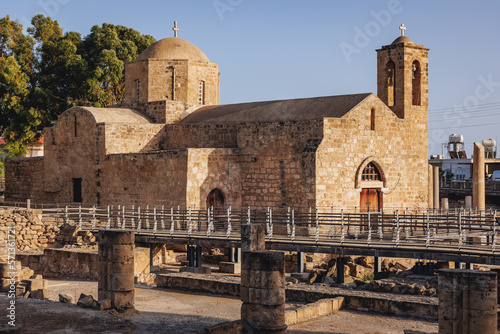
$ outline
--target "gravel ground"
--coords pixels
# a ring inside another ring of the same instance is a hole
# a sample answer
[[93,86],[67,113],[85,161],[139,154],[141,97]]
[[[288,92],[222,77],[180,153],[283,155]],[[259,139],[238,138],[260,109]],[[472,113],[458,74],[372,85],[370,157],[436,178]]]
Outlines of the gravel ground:
[[[23,323],[23,333],[136,333],[185,333],[221,323],[239,319],[241,302],[238,298],[202,293],[179,291],[137,286],[135,292],[135,303],[138,313],[130,315],[119,314],[114,311],[95,311],[57,302],[59,293],[69,294],[76,300],[81,293],[90,294],[97,298],[97,282],[76,280],[49,280],[49,300],[17,299],[16,304],[17,323]],[[338,313],[289,327],[290,334],[350,333],[357,334],[368,333],[406,333],[437,333],[437,323],[398,317],[392,317],[375,314],[349,311],[342,311]],[[0,296],[0,319],[6,319],[3,314],[8,301],[7,295],[3,292]],[[291,304],[286,308],[293,308],[297,305]]]
[[413,319],[360,312],[350,311],[342,311],[331,315],[319,318],[295,325],[289,326],[288,331],[289,334],[318,334],[322,333],[343,334],[401,334],[405,333],[417,334],[438,333],[438,323],[425,321],[417,319]]

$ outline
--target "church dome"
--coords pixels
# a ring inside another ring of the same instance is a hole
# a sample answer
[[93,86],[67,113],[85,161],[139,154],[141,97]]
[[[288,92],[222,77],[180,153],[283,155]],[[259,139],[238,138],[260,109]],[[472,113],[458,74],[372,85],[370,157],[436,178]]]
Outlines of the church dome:
[[202,62],[210,62],[208,58],[198,47],[187,41],[177,37],[173,37],[167,38],[158,41],[148,47],[138,56],[136,60],[157,59],[179,59]]
[[392,45],[403,43],[408,44],[414,44],[411,39],[406,36],[400,36],[392,42]]

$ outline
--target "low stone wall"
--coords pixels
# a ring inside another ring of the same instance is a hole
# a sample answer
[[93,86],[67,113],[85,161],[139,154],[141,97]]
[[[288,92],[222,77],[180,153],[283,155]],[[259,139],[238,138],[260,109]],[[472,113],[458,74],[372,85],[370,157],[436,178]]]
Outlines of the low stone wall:
[[41,210],[22,210],[0,209],[0,262],[7,262],[6,255],[7,235],[12,228],[15,227],[16,243],[16,251],[22,251],[41,250],[48,247],[54,243],[59,232],[59,228],[62,224],[62,220],[42,221],[42,214]]
[[98,262],[97,251],[76,249],[67,249],[62,248],[58,249],[45,249],[42,254],[26,254],[20,253],[15,256],[21,262],[23,266],[26,266],[45,277],[52,277],[50,278],[63,277],[80,278],[97,280],[98,276]]
[[285,321],[287,325],[297,324],[303,322],[322,316],[328,315],[336,312],[340,310],[344,305],[344,297],[338,297],[332,298],[319,300],[313,303],[308,304],[298,308],[294,310],[289,310],[285,312]]
[[[23,265],[46,277],[56,278],[57,277],[65,277],[78,278],[98,280],[98,252],[94,250],[87,250],[75,248],[71,249],[62,248],[56,249],[49,248],[44,250],[43,254],[26,254],[18,253],[16,257]],[[150,271],[149,262],[149,249],[145,248],[134,248],[135,259],[134,264],[134,276],[138,278],[138,282],[142,283],[149,278]]]
[[[363,291],[313,285],[309,285],[295,284],[296,285],[286,287],[286,299],[288,300],[312,303],[322,299],[327,299],[339,297],[343,297],[345,308],[361,311],[368,311],[383,314],[402,316],[411,316],[417,318],[429,320],[438,320],[438,300],[434,297],[417,296]],[[225,277],[215,278],[209,275],[205,275],[185,273],[177,274],[161,274],[157,275],[157,287],[163,287],[181,289],[200,291],[237,296],[240,294],[240,281],[239,277]]]

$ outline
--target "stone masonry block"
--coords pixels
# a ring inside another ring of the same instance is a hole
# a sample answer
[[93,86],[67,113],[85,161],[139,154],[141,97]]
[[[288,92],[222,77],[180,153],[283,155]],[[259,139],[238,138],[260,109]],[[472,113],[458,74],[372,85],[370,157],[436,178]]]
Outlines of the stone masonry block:
[[289,310],[285,312],[285,321],[286,325],[290,325],[298,323],[297,322],[297,314],[296,310]]
[[241,232],[242,252],[246,252],[265,251],[265,224],[247,224],[241,226]]
[[124,273],[112,273],[110,274],[111,278],[111,290],[114,291],[129,291],[134,289],[134,276],[128,273],[122,274]]
[[123,263],[134,262],[134,247],[133,243],[128,245],[112,245],[112,255],[109,261],[116,263]]
[[285,319],[285,305],[275,306],[271,306],[247,303],[243,303],[241,309],[241,316],[242,320],[249,324],[252,328],[271,329],[282,329],[286,328]]
[[266,251],[257,251],[259,252],[244,253],[242,264],[242,269],[247,270],[274,271],[284,271],[284,252]]
[[134,244],[135,240],[133,231],[125,230],[119,230],[121,231],[113,230],[99,230],[99,243],[105,244],[122,245],[127,245]]
[[112,306],[112,307],[117,308],[133,308],[134,306],[134,290],[130,291],[124,292],[112,292],[110,298]]

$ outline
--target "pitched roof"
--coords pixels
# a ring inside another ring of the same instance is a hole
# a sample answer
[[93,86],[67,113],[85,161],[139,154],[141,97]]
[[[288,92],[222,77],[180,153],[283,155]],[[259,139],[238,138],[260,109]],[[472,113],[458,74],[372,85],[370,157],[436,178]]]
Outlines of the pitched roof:
[[246,123],[269,122],[296,121],[303,121],[321,119],[327,117],[339,118],[343,116],[372,93],[365,93],[363,94],[341,95],[335,96],[272,101],[246,103],[225,105],[209,106],[205,106],[196,110],[181,121],[180,123],[215,123],[219,124],[230,123]]

